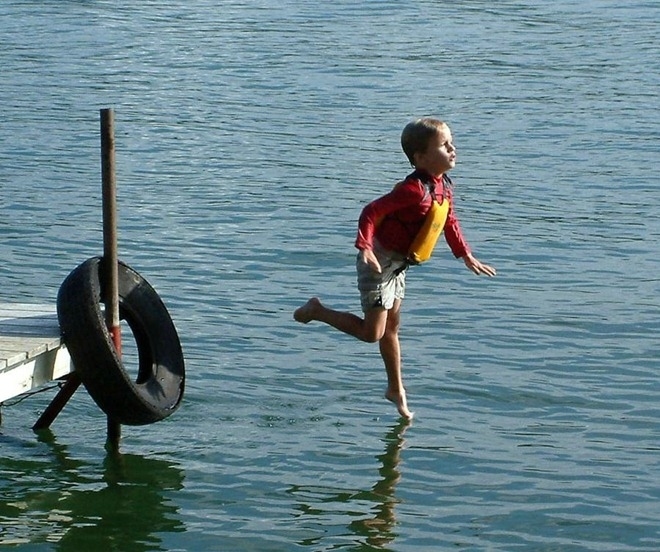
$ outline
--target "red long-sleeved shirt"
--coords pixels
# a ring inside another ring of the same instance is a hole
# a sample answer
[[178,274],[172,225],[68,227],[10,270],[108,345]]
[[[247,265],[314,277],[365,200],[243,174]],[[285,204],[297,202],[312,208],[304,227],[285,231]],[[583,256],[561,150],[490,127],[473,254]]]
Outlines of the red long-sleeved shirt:
[[443,196],[451,203],[444,231],[445,239],[455,257],[460,258],[470,253],[470,248],[462,234],[458,220],[454,212],[451,186],[443,184],[443,177],[435,178],[418,170],[409,175],[390,192],[366,205],[361,214],[358,224],[358,232],[355,245],[359,250],[373,249],[375,238],[386,249],[405,255],[424,221],[425,216],[431,205],[432,198],[423,182],[432,183],[439,202]]

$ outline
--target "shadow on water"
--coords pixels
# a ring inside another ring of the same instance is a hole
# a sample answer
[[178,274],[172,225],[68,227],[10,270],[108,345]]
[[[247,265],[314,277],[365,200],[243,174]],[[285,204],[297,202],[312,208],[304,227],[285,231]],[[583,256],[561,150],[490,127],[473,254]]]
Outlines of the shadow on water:
[[0,507],[0,545],[49,543],[49,549],[65,552],[84,550],[131,550],[135,552],[165,550],[159,534],[185,531],[176,507],[167,497],[168,492],[183,488],[184,471],[166,461],[132,454],[110,453],[106,456],[100,469],[70,457],[65,446],[58,444],[50,431],[41,431],[37,439],[48,447],[49,453],[44,460],[43,454],[38,461],[14,461],[9,464],[0,459],[1,472],[16,474],[14,481]]

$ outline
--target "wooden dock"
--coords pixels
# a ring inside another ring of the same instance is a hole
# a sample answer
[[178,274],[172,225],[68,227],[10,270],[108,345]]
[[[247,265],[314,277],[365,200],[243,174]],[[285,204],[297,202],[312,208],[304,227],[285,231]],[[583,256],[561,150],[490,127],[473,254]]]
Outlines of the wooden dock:
[[70,374],[74,369],[69,354],[60,337],[60,330],[55,307],[32,304],[0,304],[0,403],[28,392],[49,382]]

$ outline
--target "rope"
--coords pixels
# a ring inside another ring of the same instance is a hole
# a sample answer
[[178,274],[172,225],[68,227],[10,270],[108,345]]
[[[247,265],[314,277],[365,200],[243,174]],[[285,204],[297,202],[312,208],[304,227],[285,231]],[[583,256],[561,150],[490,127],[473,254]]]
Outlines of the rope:
[[43,387],[37,390],[27,392],[22,394],[19,398],[13,399],[0,403],[0,407],[12,407],[17,405],[28,398],[41,393],[49,391],[56,388],[61,388],[64,384],[64,382],[58,382],[53,385]]

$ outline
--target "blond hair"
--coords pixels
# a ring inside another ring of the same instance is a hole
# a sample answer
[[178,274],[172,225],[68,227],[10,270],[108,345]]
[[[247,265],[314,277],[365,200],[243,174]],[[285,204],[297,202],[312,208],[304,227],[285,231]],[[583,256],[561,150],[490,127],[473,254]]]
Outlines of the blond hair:
[[433,118],[426,117],[418,119],[407,124],[404,128],[401,135],[401,146],[411,165],[415,167],[415,161],[414,157],[416,153],[424,153],[428,147],[430,140],[444,130],[448,129],[448,125],[443,121]]

